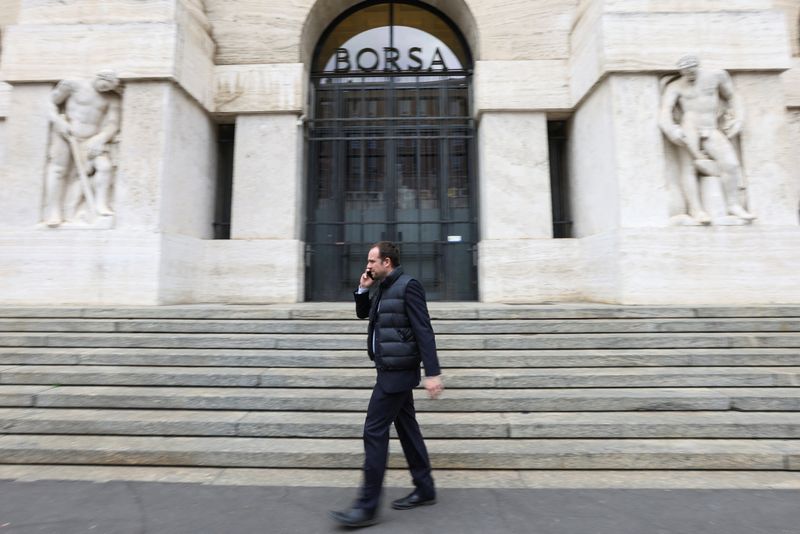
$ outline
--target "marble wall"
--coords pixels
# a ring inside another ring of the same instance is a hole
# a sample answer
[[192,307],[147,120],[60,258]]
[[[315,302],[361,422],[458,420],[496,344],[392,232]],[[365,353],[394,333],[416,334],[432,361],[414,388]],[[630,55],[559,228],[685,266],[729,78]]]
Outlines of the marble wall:
[[[479,299],[489,302],[537,302],[588,300],[636,304],[798,302],[795,276],[800,236],[797,216],[800,184],[800,46],[797,35],[800,6],[795,0],[704,0],[702,11],[690,0],[430,0],[462,29],[475,60],[473,113],[477,122],[480,205]],[[145,304],[180,302],[295,302],[303,299],[304,148],[301,121],[308,102],[308,64],[319,36],[337,15],[359,0],[68,0],[4,1],[1,6],[0,95],[0,174],[5,194],[0,197],[0,303]],[[740,148],[758,220],[752,226],[735,228],[669,228],[671,153],[656,125],[662,74],[674,71],[675,60],[689,52],[699,53],[706,66],[729,69],[748,111]],[[49,129],[44,105],[56,80],[93,74],[99,67],[114,67],[125,81],[112,230],[76,230],[39,228]],[[547,130],[548,119],[570,119],[569,174],[575,238],[552,240]],[[215,123],[236,120],[232,240],[211,240],[216,170]]]

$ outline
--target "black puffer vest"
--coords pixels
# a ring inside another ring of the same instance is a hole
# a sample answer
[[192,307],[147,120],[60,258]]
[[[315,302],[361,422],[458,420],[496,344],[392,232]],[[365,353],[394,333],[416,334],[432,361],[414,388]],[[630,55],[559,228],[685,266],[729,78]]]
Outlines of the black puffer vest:
[[[370,313],[370,321],[371,331],[375,338],[376,353],[374,357],[376,366],[379,370],[413,370],[418,368],[421,360],[416,340],[411,329],[409,320],[405,310],[405,294],[408,283],[413,278],[403,273],[402,268],[398,267],[380,284],[378,293],[373,301]],[[370,355],[374,351],[369,346]],[[371,346],[371,335],[369,341]]]

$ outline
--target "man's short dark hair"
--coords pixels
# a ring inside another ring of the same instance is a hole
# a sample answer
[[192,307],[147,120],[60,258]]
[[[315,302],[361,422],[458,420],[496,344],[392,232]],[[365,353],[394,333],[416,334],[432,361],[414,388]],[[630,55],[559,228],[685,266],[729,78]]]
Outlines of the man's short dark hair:
[[387,241],[380,241],[373,244],[371,248],[377,248],[379,257],[380,259],[388,258],[391,262],[393,267],[397,267],[400,263],[400,254],[399,247],[395,243]]

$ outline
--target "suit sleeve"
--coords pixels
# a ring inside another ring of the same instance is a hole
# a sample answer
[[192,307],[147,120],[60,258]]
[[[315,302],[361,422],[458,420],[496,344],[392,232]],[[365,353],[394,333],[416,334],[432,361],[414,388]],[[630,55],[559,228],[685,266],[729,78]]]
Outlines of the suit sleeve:
[[363,319],[369,317],[370,307],[370,301],[369,292],[359,293],[355,290],[354,295],[356,310],[356,314],[359,319]]
[[405,299],[406,312],[419,349],[426,376],[438,376],[441,372],[437,354],[434,334],[431,324],[423,287],[417,280],[413,279],[407,284]]

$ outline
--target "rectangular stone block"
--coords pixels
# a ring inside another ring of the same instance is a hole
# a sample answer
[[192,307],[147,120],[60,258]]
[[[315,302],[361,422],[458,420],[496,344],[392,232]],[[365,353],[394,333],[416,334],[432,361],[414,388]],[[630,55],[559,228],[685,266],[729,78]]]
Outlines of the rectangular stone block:
[[481,118],[478,156],[480,171],[480,228],[482,240],[552,238],[552,226],[549,165],[546,117],[544,113],[530,112],[494,112],[483,114]]
[[214,101],[215,111],[219,113],[238,113],[293,112],[299,115],[304,110],[306,82],[303,63],[280,63],[278,64],[252,65],[219,65],[215,67],[215,86]]
[[476,61],[474,78],[475,112],[479,114],[488,111],[531,110],[548,110],[569,109],[571,105],[569,90],[569,72],[567,60],[491,60],[493,61]]
[[302,128],[294,114],[264,115],[239,115],[236,124],[236,143],[235,148],[231,232],[232,239],[298,239],[301,233],[301,202],[304,181],[302,177]]
[[9,82],[53,81],[78,77],[91,77],[99,65],[115,69],[121,78],[169,78],[174,74],[178,25],[161,23],[69,25],[42,24],[13,26],[7,28],[4,36],[3,59],[0,77]]
[[478,246],[478,265],[480,301],[485,302],[525,303],[529,302],[574,301],[580,300],[582,293],[580,262],[580,244],[578,240],[570,239],[525,239],[489,240],[483,239]]

